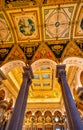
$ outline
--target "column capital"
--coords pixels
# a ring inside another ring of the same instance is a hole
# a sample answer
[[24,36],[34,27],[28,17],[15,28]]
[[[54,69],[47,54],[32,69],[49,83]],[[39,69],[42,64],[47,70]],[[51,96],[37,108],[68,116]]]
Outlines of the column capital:
[[33,76],[32,68],[29,66],[24,66],[23,68],[24,72],[23,73],[23,77],[28,79],[29,81],[32,80]]
[[66,65],[64,64],[62,65],[57,65],[56,68],[56,76],[60,82],[61,77],[62,78],[66,78],[66,73],[65,69]]

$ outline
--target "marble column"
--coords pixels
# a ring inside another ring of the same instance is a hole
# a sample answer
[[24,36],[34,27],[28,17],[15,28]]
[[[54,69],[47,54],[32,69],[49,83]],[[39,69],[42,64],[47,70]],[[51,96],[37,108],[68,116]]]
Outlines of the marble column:
[[27,98],[29,90],[29,87],[32,81],[33,75],[31,67],[27,66],[23,67],[24,72],[23,73],[23,81],[18,95],[15,105],[11,118],[6,128],[6,130],[22,130],[22,128],[24,117],[26,106],[27,102]]
[[69,125],[70,130],[83,130],[83,125],[82,125],[80,116],[77,109],[71,93],[69,86],[67,82],[66,77],[65,65],[57,65],[56,68],[57,71],[56,76],[58,79],[61,86],[62,94],[63,98],[66,111]]

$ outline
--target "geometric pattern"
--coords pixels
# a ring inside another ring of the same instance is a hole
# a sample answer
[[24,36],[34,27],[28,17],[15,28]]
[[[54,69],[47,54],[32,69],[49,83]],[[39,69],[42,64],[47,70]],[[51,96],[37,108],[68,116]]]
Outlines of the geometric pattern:
[[2,12],[0,12],[0,41],[3,42],[12,42],[13,40],[10,30],[11,30],[9,26],[9,23],[8,23],[4,13]]
[[71,41],[67,46],[62,55],[62,59],[69,57],[73,56],[71,57],[75,56],[80,57],[78,56],[83,57],[83,53],[82,52],[79,48],[74,41]]
[[79,8],[78,13],[76,19],[77,22],[75,27],[74,28],[75,37],[78,37],[83,38],[83,4],[81,4]]
[[50,59],[55,61],[55,59],[57,63],[58,62],[53,53],[50,49],[46,44],[42,43],[39,47],[35,53],[35,54],[32,60],[33,62],[39,59],[44,58]]
[[21,60],[25,62],[26,62],[26,58],[23,52],[18,45],[15,45],[12,49],[5,61],[6,62],[13,60]]
[[69,38],[70,36],[70,32],[69,34],[70,30],[70,25],[74,11],[75,5],[68,5],[70,6],[66,5],[68,6],[61,6],[55,7],[57,6],[52,7],[54,6],[50,7],[52,6],[48,7],[44,7],[43,10],[43,14],[42,12],[43,16],[43,20],[45,21],[43,21],[44,25],[44,38],[45,40],[50,39],[48,40],[55,39],[60,39]]
[[[28,5],[29,6],[33,5],[33,6],[37,4],[37,1],[36,0],[4,0],[5,1],[5,6],[6,8],[11,8],[12,7],[12,8],[15,8],[15,7],[23,7],[24,6],[24,7]],[[38,3],[39,3],[39,0]],[[3,1],[3,0],[2,0]],[[20,2],[19,1],[20,1]]]
[[32,45],[26,45],[28,44],[24,45],[26,46],[20,45],[20,47],[24,53],[27,59],[30,60],[31,60],[36,51],[39,46],[40,45],[34,45],[36,46]]
[[62,43],[64,44],[60,43],[62,44],[49,44],[51,45],[48,44],[49,47],[54,54],[56,58],[61,58],[63,52],[68,42],[66,44]]
[[81,49],[82,52],[83,50],[83,42],[82,41],[80,42],[76,42],[77,46]]
[[3,46],[0,46],[0,60],[1,62],[5,60],[5,59],[8,55],[13,47],[13,45],[9,46],[7,46],[3,48]]
[[40,25],[39,17],[38,8],[33,8],[32,10],[34,11],[32,11],[27,8],[26,10],[26,8],[22,10],[20,9],[14,11],[14,9],[11,13],[11,11],[8,11],[8,15],[12,24],[13,29],[14,27],[14,31],[17,41],[18,42],[25,41],[23,42],[28,41],[34,41],[32,40],[36,41],[38,40],[39,42],[40,38],[40,30],[41,32],[40,28],[39,24]]

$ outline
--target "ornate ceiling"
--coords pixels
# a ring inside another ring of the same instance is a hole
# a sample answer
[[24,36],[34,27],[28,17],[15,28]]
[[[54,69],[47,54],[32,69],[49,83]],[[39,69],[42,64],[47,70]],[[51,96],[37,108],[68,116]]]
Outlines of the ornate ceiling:
[[0,54],[0,63],[2,64],[6,62],[11,60],[18,59],[23,60],[24,62],[28,61],[28,63],[30,63],[41,58],[48,58],[53,60],[57,62],[62,62],[64,58],[71,56],[78,56],[83,57],[83,52],[82,54],[83,48],[83,5],[82,0],[75,0],[77,1],[69,0],[65,1],[61,0],[55,0],[57,1],[51,0],[51,2],[48,0],[32,0],[34,1],[28,0],[1,0],[0,3]]
[[[48,59],[54,61],[56,64],[63,63],[66,58],[71,57],[78,57],[83,58],[83,0],[65,0],[67,1],[61,0],[32,0],[0,0],[0,66],[2,66],[6,63],[13,60],[19,60],[29,64],[30,65],[34,63],[36,61],[42,59]],[[49,66],[49,62],[48,64],[41,66],[34,71],[34,77],[32,85],[30,88],[29,97],[29,101],[31,102],[35,102],[36,103],[41,101],[42,102],[59,103],[63,104],[61,90],[56,78],[55,77],[56,72],[55,74],[56,67],[55,69]],[[8,89],[13,95],[16,99],[22,80],[22,71],[23,71],[21,67],[17,67],[17,68],[12,69],[6,76],[8,80],[3,82],[4,83]],[[75,75],[78,68],[74,66],[74,67],[67,68],[67,78],[70,85],[72,86],[76,85],[75,80],[76,79]],[[43,64],[44,60],[42,63]],[[82,77],[81,80],[83,79]],[[74,81],[73,83],[71,82]]]

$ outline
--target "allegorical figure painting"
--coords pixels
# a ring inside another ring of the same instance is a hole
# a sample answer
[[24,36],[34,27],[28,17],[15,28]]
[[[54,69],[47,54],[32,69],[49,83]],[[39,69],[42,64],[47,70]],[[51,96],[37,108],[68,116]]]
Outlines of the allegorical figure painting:
[[28,19],[21,18],[19,21],[18,26],[19,24],[19,29],[22,34],[26,36],[30,36],[34,33],[35,29],[34,23],[31,19],[27,18]]

